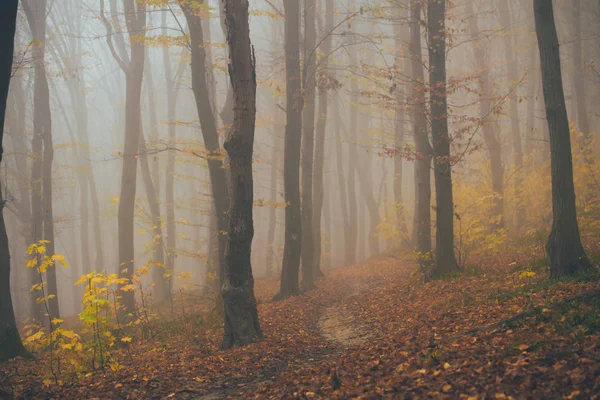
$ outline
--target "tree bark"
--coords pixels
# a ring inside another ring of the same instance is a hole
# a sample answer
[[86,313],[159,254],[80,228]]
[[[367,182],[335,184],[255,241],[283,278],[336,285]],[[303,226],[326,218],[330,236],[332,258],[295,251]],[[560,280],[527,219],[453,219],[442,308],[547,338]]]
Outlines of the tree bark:
[[[486,63],[485,50],[482,43],[474,43],[474,54],[479,76],[479,117],[484,139],[490,160],[492,192],[494,193],[492,212],[493,213],[490,225],[491,230],[500,229],[504,227],[504,191],[503,186],[504,172],[502,162],[502,147],[494,131],[492,121],[486,121],[492,117],[491,100],[492,95],[490,86],[489,73]],[[475,17],[471,2],[465,3],[466,11],[469,16],[469,29],[472,37],[476,37],[479,33],[478,23]]]
[[140,166],[147,199],[150,209],[152,225],[150,232],[152,244],[152,250],[150,262],[150,266],[153,283],[155,284],[154,291],[155,297],[158,303],[163,303],[171,300],[170,285],[170,279],[164,277],[165,273],[164,240],[162,228],[162,219],[160,213],[160,206],[158,200],[158,196],[152,178],[147,155],[147,148],[144,134],[142,129],[139,142]]
[[286,111],[287,117],[284,144],[284,195],[286,204],[285,213],[285,238],[280,291],[276,297],[278,299],[300,294],[298,280],[302,242],[302,230],[299,169],[302,127],[302,117],[303,101],[301,93],[300,46],[300,3],[296,0],[284,0],[285,18],[285,47],[286,69]]
[[413,243],[422,265],[429,258],[431,251],[431,159],[432,151],[428,136],[427,123],[425,111],[425,77],[422,57],[421,32],[421,5],[420,0],[411,0],[410,31],[411,75],[413,83],[411,92],[411,101],[414,105],[414,115],[413,132],[416,153],[414,174],[415,192],[415,201],[413,221]]
[[558,278],[579,273],[587,269],[591,266],[581,243],[577,219],[573,173],[570,132],[562,81],[558,38],[554,18],[552,2],[548,0],[533,0],[535,21],[541,64],[542,79],[547,121],[550,134],[553,222],[546,249],[552,278]]
[[217,217],[219,266],[218,270],[219,286],[223,284],[224,261],[225,247],[228,239],[222,234],[227,230],[229,218],[227,207],[228,207],[230,193],[227,184],[227,176],[223,160],[224,155],[220,145],[215,115],[212,109],[206,69],[206,53],[202,30],[202,19],[196,10],[186,3],[180,3],[190,29],[191,51],[192,90],[193,90],[204,142],[207,153],[207,162],[209,171],[214,207]]
[[[0,199],[1,203],[0,212],[0,362],[22,355],[29,355],[23,346],[17,327],[12,301],[10,285],[10,262],[9,243],[3,214],[4,206],[4,198],[0,184]],[[3,154],[2,140],[4,135],[4,125],[10,81],[12,73],[12,69],[18,0],[8,0],[0,4],[0,164]]]
[[403,37],[409,36],[406,26],[403,22],[405,5],[401,6],[399,2],[395,7],[394,12],[394,36],[395,66],[397,78],[395,82],[395,115],[394,122],[395,126],[394,139],[394,176],[393,181],[394,203],[396,215],[396,224],[400,238],[400,242],[401,248],[406,249],[410,248],[410,240],[408,234],[404,209],[403,188],[403,151],[405,140],[404,136],[406,131],[405,116],[406,112],[404,107],[405,99],[405,86],[400,77],[402,66],[408,64],[404,60]]
[[459,270],[454,251],[454,234],[453,230],[454,216],[451,169],[450,146],[450,139],[448,129],[448,114],[446,84],[446,45],[445,18],[446,0],[428,0],[428,31],[430,72],[429,70],[431,124],[434,159],[434,172],[436,192],[436,239],[435,262],[432,275],[436,277]]
[[309,290],[313,288],[315,279],[313,223],[313,175],[316,92],[316,57],[317,53],[316,44],[317,37],[316,26],[316,0],[304,0],[304,61],[303,88],[304,102],[302,126],[303,131],[302,148],[302,208],[301,212],[302,224],[302,246],[301,250],[302,272],[302,284],[303,290]]
[[[507,60],[508,79],[510,87],[513,92],[509,97],[509,109],[511,121],[511,134],[513,145],[513,162],[515,170],[514,176],[515,186],[515,200],[516,218],[515,225],[518,230],[525,222],[525,208],[522,190],[523,156],[522,141],[519,118],[518,107],[519,101],[517,91],[519,82],[518,71],[518,60],[515,54],[512,35],[504,34],[503,39],[506,60]],[[500,20],[504,28],[509,29],[511,22],[511,14],[508,1],[500,0],[498,4],[500,9],[499,12]]]
[[[134,228],[135,204],[137,181],[137,163],[141,130],[141,91],[143,79],[145,55],[145,48],[142,40],[133,40],[133,36],[145,35],[143,30],[146,24],[146,6],[133,0],[123,0],[127,30],[130,40],[130,60],[122,59],[128,54],[123,50],[121,59],[117,59],[125,74],[126,78],[125,121],[125,134],[120,196],[118,212],[119,271],[122,277],[130,279],[134,271],[135,263]],[[135,296],[133,291],[121,291],[121,300],[127,314],[135,314]]]
[[256,114],[256,77],[254,53],[250,42],[248,14],[248,0],[223,0],[224,4],[227,32],[227,42],[229,46],[229,59],[228,68],[234,95],[234,123],[231,132],[224,145],[229,157],[231,169],[231,200],[229,212],[231,216],[228,229],[228,238],[225,256],[225,277],[221,292],[223,297],[225,313],[224,318],[224,335],[222,348],[226,349],[249,344],[263,336],[259,323],[256,300],[254,294],[254,282],[251,265],[251,246],[254,233],[253,222],[253,187],[252,162]]
[[[33,57],[35,61],[34,106],[34,143],[32,147],[35,155],[33,182],[33,198],[32,202],[33,212],[34,238],[36,242],[42,239],[47,240],[46,249],[46,255],[53,256],[55,247],[54,236],[52,197],[52,166],[54,154],[52,140],[52,122],[50,106],[50,92],[45,68],[46,40],[46,0],[41,0],[34,3],[29,1],[24,2],[25,6],[25,12],[35,45],[33,47]],[[50,314],[50,318],[60,318],[56,273],[54,264],[46,271],[46,295],[52,297],[48,299],[48,307]]]
[[[590,177],[593,173],[594,165],[592,135],[586,104],[587,100],[586,95],[585,70],[583,61],[582,40],[581,11],[581,1],[580,1],[571,6],[572,10],[573,23],[571,24],[575,34],[573,38],[573,53],[574,73],[572,73],[574,93],[576,100],[576,104],[577,116],[576,120],[578,129],[583,135],[581,142],[581,146],[583,153],[583,159],[588,171],[586,174],[586,186],[593,187],[594,183]],[[592,193],[585,193],[586,200],[590,200]]]
[[325,25],[324,32],[326,36],[323,40],[320,51],[325,57],[320,63],[319,71],[316,72],[315,79],[317,79],[318,93],[318,109],[317,116],[314,167],[313,192],[313,231],[314,269],[316,278],[324,276],[321,269],[322,247],[322,222],[324,195],[324,178],[325,148],[328,111],[328,98],[327,94],[328,86],[327,78],[328,74],[328,58],[331,51],[333,38],[332,33],[334,26],[334,12],[333,0],[325,0]]

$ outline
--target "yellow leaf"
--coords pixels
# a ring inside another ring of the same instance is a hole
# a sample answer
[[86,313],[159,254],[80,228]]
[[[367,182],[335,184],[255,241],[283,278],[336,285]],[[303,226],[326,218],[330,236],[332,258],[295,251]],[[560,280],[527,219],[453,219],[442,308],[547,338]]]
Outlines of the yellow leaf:
[[130,337],[123,337],[122,339],[121,337],[121,342],[126,343],[130,343],[132,342],[132,338]]
[[449,384],[447,384],[443,386],[442,391],[445,393],[447,393],[451,391],[452,390],[452,386]]

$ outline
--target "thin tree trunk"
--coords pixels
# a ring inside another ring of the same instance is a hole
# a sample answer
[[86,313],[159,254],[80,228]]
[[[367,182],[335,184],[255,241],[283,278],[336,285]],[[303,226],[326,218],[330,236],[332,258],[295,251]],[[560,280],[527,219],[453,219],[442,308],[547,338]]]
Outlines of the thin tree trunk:
[[[23,345],[17,328],[11,295],[10,282],[10,262],[9,243],[3,214],[4,208],[4,198],[0,184],[0,198],[2,202],[0,209],[0,361],[5,361],[20,355],[28,355]],[[4,124],[12,67],[18,3],[17,0],[8,0],[0,4],[0,164],[3,156],[2,140],[4,132]]]
[[256,300],[254,294],[254,282],[251,265],[251,246],[254,233],[253,222],[253,188],[252,161],[256,114],[256,77],[254,52],[250,42],[248,14],[248,0],[223,0],[225,4],[225,14],[227,30],[227,42],[229,46],[229,60],[228,67],[234,95],[234,122],[232,131],[224,145],[229,155],[231,170],[231,205],[229,211],[231,216],[228,229],[228,240],[225,255],[225,277],[222,292],[225,312],[224,319],[224,335],[222,348],[226,349],[249,344],[263,336],[259,323]]
[[[504,228],[504,190],[503,186],[504,172],[502,162],[502,147],[496,135],[492,121],[487,121],[492,118],[491,99],[492,96],[489,77],[489,71],[486,65],[486,61],[484,44],[480,43],[474,43],[474,50],[475,59],[480,79],[479,80],[480,87],[479,94],[479,123],[482,124],[482,130],[489,157],[491,169],[491,177],[492,191],[494,195],[492,211],[493,214],[490,226],[492,230]],[[469,17],[469,29],[472,37],[476,37],[479,33],[477,21],[474,17]],[[465,3],[467,15],[475,16],[471,2]]]
[[550,265],[551,277],[558,278],[569,275],[574,275],[591,267],[580,240],[576,209],[569,123],[564,96],[562,80],[558,38],[554,18],[552,2],[547,0],[534,0],[533,4],[540,57],[547,123],[550,133],[553,219],[551,232],[547,244],[547,253]]
[[[36,63],[35,70],[34,99],[34,144],[32,148],[35,154],[33,179],[33,197],[32,204],[33,210],[34,238],[36,242],[42,239],[47,240],[46,249],[46,256],[54,256],[54,236],[52,198],[52,165],[54,155],[52,141],[52,123],[50,107],[50,95],[45,66],[46,30],[46,0],[41,0],[36,3],[25,1],[25,12],[34,42],[33,51],[33,57]],[[56,268],[53,266],[46,271],[46,294],[49,298],[48,303],[50,318],[60,318],[56,273]]]
[[425,108],[425,77],[422,57],[421,32],[421,7],[420,0],[411,0],[410,31],[411,72],[413,84],[412,86],[411,101],[414,105],[414,115],[413,132],[416,153],[414,174],[415,182],[415,201],[413,221],[413,243],[422,267],[429,258],[431,251],[431,159],[432,151],[428,136]]
[[393,181],[394,203],[396,214],[397,227],[401,242],[401,248],[408,249],[410,244],[404,209],[403,188],[403,154],[405,138],[405,116],[406,112],[404,108],[405,94],[405,84],[400,80],[402,66],[408,64],[404,59],[403,37],[409,36],[405,24],[402,20],[404,12],[405,5],[396,4],[394,11],[395,20],[393,22],[394,26],[395,66],[397,77],[395,84],[395,116],[394,120],[395,124],[394,141],[395,152],[394,157],[394,177]]
[[164,247],[162,229],[162,221],[160,213],[160,206],[158,202],[158,195],[154,186],[147,155],[147,149],[143,130],[140,134],[139,146],[140,160],[140,166],[148,203],[150,208],[152,224],[153,226],[150,232],[152,239],[152,256],[150,260],[153,282],[155,285],[155,296],[158,303],[163,303],[171,300],[170,286],[170,279],[164,277],[165,273],[165,268]]
[[318,106],[316,130],[313,189],[313,242],[315,273],[315,277],[319,278],[324,275],[321,269],[322,247],[322,220],[324,196],[324,178],[325,148],[327,127],[328,107],[328,95],[327,97],[328,85],[327,79],[328,73],[328,57],[331,52],[333,36],[331,32],[334,27],[334,17],[333,0],[325,0],[325,27],[324,32],[326,36],[323,40],[320,51],[326,58],[320,62],[319,72],[314,75],[317,80],[318,92]]
[[[503,39],[506,61],[507,59],[508,80],[513,92],[509,97],[509,109],[511,121],[511,134],[513,145],[513,162],[515,170],[514,176],[515,186],[515,200],[516,218],[515,225],[518,230],[525,222],[525,209],[522,189],[523,158],[522,141],[519,118],[518,107],[519,101],[517,93],[518,85],[518,60],[515,54],[512,35],[504,34]],[[500,9],[499,12],[500,20],[505,29],[509,29],[511,22],[511,14],[508,1],[500,0],[498,4]]]
[[302,126],[302,116],[303,100],[301,94],[300,45],[300,3],[296,0],[284,0],[285,18],[286,93],[286,112],[287,116],[284,145],[284,195],[286,204],[285,215],[285,238],[280,291],[276,298],[286,298],[300,293],[298,279],[302,242],[302,229],[299,173]]
[[[275,253],[275,238],[277,219],[277,209],[274,203],[269,210],[269,221],[267,237],[267,247],[265,268],[267,277],[271,276],[273,272],[273,268]],[[273,203],[277,202],[277,192],[279,156],[281,150],[279,145],[280,140],[277,140],[277,136],[274,136],[271,163],[271,173],[270,180],[271,184],[270,189],[270,199]]]
[[[583,135],[581,143],[581,147],[583,151],[583,159],[588,171],[585,175],[588,182],[586,182],[588,187],[592,187],[594,183],[590,176],[593,175],[593,170],[595,162],[593,156],[593,151],[592,134],[586,104],[587,100],[586,93],[585,70],[583,61],[582,40],[581,9],[581,0],[571,5],[573,17],[572,27],[575,33],[573,40],[573,52],[574,74],[572,72],[574,92],[576,103],[577,116],[576,120],[578,129]],[[588,202],[592,194],[587,191],[584,196]]]
[[446,84],[446,45],[445,18],[446,0],[428,0],[428,27],[430,76],[430,106],[434,163],[434,171],[436,191],[436,257],[432,276],[439,276],[459,270],[454,251],[454,235],[453,228],[454,218],[450,150],[450,141],[447,118],[448,114]]
[[355,249],[350,241],[352,237],[348,206],[348,199],[346,187],[346,178],[344,174],[343,160],[342,145],[341,145],[343,138],[341,132],[341,125],[338,101],[334,102],[334,112],[336,120],[336,123],[334,124],[336,137],[336,149],[337,171],[340,200],[339,201],[343,225],[344,247],[344,264],[349,265],[352,263],[352,259]]
[[304,290],[309,290],[313,288],[315,279],[313,223],[313,174],[316,92],[316,57],[317,53],[316,44],[317,37],[316,26],[316,0],[304,0],[304,63],[303,86],[304,104],[302,126],[303,131],[302,148],[302,208],[301,212],[302,224],[302,247],[301,251],[302,269],[302,285]]
[[223,283],[224,260],[225,248],[228,239],[221,233],[227,231],[229,216],[228,217],[229,189],[227,185],[227,178],[226,171],[223,167],[223,152],[220,146],[215,116],[210,106],[211,102],[209,89],[207,81],[206,62],[206,55],[202,30],[202,20],[198,11],[188,5],[182,4],[181,6],[189,26],[190,32],[192,58],[191,62],[192,78],[192,89],[194,94],[204,142],[208,157],[207,161],[209,172],[214,206],[217,217],[219,266],[218,270],[219,286]]

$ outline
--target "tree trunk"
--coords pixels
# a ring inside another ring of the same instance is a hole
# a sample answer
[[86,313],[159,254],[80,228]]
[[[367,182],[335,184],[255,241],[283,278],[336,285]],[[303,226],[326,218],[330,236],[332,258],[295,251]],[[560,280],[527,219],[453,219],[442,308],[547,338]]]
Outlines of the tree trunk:
[[[515,170],[514,176],[515,186],[515,200],[516,218],[515,225],[518,230],[525,222],[525,211],[524,200],[522,192],[523,154],[518,108],[519,101],[517,92],[519,83],[518,70],[518,60],[515,54],[512,35],[504,34],[503,39],[506,61],[507,59],[508,78],[509,84],[513,92],[509,97],[509,109],[511,121],[511,134],[513,145],[513,162]],[[505,29],[509,28],[511,21],[511,14],[508,1],[500,0],[498,4],[500,9],[499,11],[500,21]]]
[[253,186],[252,165],[256,112],[256,77],[254,51],[251,46],[249,31],[248,10],[249,4],[247,0],[223,0],[225,5],[225,14],[227,30],[227,42],[229,46],[229,60],[228,67],[234,95],[234,122],[232,130],[224,145],[229,157],[231,169],[231,193],[230,218],[225,256],[225,277],[221,292],[223,297],[225,313],[224,318],[224,335],[222,348],[228,349],[234,346],[241,346],[249,344],[263,336],[259,323],[256,300],[254,294],[254,283],[251,265],[251,246],[254,233],[253,224]]
[[[504,227],[504,207],[503,178],[504,174],[502,162],[502,147],[494,131],[492,121],[488,121],[492,118],[491,99],[492,95],[489,80],[489,72],[486,64],[485,51],[483,43],[474,43],[474,50],[475,59],[480,79],[479,80],[480,87],[479,94],[479,116],[484,138],[488,153],[491,167],[491,177],[492,191],[494,195],[492,211],[493,215],[490,225],[491,230],[500,229]],[[480,33],[471,2],[465,3],[466,11],[469,16],[469,28],[471,36],[475,37]]]
[[[3,213],[4,207],[4,198],[0,184],[0,198],[3,204],[0,208],[0,362],[22,355],[28,354],[23,345],[17,328],[11,295],[10,282],[10,260],[9,245]],[[2,143],[7,102],[12,69],[18,0],[8,0],[0,4],[0,164],[2,160],[3,152]]]
[[[36,63],[35,70],[34,97],[34,136],[32,148],[35,155],[32,177],[33,189],[32,214],[34,229],[34,242],[43,239],[48,241],[46,254],[51,257],[54,253],[54,235],[52,201],[52,170],[53,156],[52,133],[52,123],[50,105],[50,95],[45,66],[46,32],[46,0],[34,2],[25,1],[25,12],[35,45],[33,47],[33,57]],[[56,270],[53,266],[46,271],[46,296],[53,295],[48,301],[48,306],[51,318],[60,318],[56,274]]]
[[[271,276],[273,272],[273,268],[275,253],[275,240],[277,213],[277,209],[274,203],[269,210],[269,222],[267,236],[267,247],[265,268],[267,277]],[[277,190],[279,155],[281,150],[279,145],[280,140],[274,137],[271,161],[271,174],[270,179],[271,183],[270,190],[270,199],[273,203],[277,202]]]
[[401,248],[406,249],[410,248],[410,240],[408,234],[404,209],[403,188],[403,154],[405,138],[405,117],[406,111],[404,107],[405,97],[405,86],[400,78],[402,67],[407,64],[405,60],[403,45],[403,37],[409,36],[405,24],[401,21],[405,16],[403,10],[406,9],[406,5],[397,4],[394,9],[394,23],[395,66],[397,77],[395,83],[395,118],[394,146],[395,150],[394,159],[394,176],[393,181],[394,203],[396,214],[396,223],[400,240]]
[[140,164],[147,199],[151,213],[152,227],[150,230],[152,245],[152,252],[150,260],[150,266],[153,282],[155,285],[154,291],[155,297],[158,303],[163,303],[171,300],[170,285],[170,279],[164,277],[165,273],[165,267],[164,248],[162,228],[162,221],[160,213],[160,206],[158,202],[158,197],[151,174],[147,154],[146,156],[147,149],[144,134],[142,129],[139,142]]
[[[577,116],[576,120],[578,129],[583,135],[581,142],[581,147],[583,151],[584,161],[588,171],[585,175],[587,180],[586,185],[588,188],[594,186],[593,178],[589,179],[593,174],[593,169],[594,165],[592,135],[586,104],[587,100],[586,95],[585,70],[583,60],[582,48],[583,44],[582,39],[581,12],[581,0],[572,6],[573,21],[572,26],[575,33],[573,40],[573,52],[574,74],[572,72],[574,93],[576,100],[576,104]],[[590,200],[591,193],[587,190],[585,194],[586,200]]]
[[431,275],[439,276],[459,270],[454,251],[454,238],[453,225],[454,211],[452,186],[450,150],[450,141],[447,117],[448,113],[446,85],[446,45],[445,18],[446,0],[428,0],[428,28],[430,77],[430,106],[434,163],[434,171],[436,191],[436,241],[435,264]]
[[552,2],[547,0],[533,0],[536,30],[541,63],[542,79],[547,121],[550,134],[553,221],[550,235],[547,244],[547,252],[552,278],[558,278],[569,275],[574,275],[591,267],[580,240],[576,209],[569,124],[563,90],[558,39],[554,18]]
[[334,27],[334,17],[333,0],[325,0],[325,27],[324,32],[326,36],[323,40],[320,51],[325,57],[320,63],[319,72],[316,72],[315,79],[317,79],[318,93],[318,107],[316,129],[313,190],[313,231],[314,269],[316,279],[324,275],[321,269],[322,247],[322,228],[321,224],[322,220],[324,196],[324,177],[325,149],[328,109],[328,99],[327,92],[328,88],[327,75],[328,59],[332,46],[332,31]]
[[285,46],[286,68],[286,112],[287,116],[284,145],[284,195],[286,204],[285,213],[285,238],[280,291],[276,298],[286,298],[300,293],[298,281],[299,268],[302,244],[302,228],[300,194],[300,178],[299,173],[302,124],[302,115],[303,101],[301,93],[300,46],[300,3],[296,0],[284,0],[285,18]]
[[190,28],[191,52],[192,89],[194,94],[204,142],[207,153],[207,161],[209,172],[214,206],[217,217],[219,266],[218,270],[219,286],[223,284],[224,257],[227,238],[221,233],[227,231],[229,217],[227,208],[230,194],[227,185],[227,178],[226,171],[223,167],[223,153],[219,143],[219,138],[215,116],[212,109],[209,88],[207,81],[206,60],[206,54],[202,30],[202,18],[196,9],[182,3],[181,7]]
[[302,148],[302,208],[301,212],[302,224],[302,246],[301,250],[302,270],[302,282],[303,290],[313,289],[315,280],[313,222],[313,177],[314,141],[316,90],[316,58],[317,54],[316,43],[316,0],[304,0],[304,63],[303,86],[304,104],[302,126],[303,131]]
[[334,112],[336,120],[336,123],[334,124],[336,137],[336,149],[337,171],[339,191],[340,198],[339,199],[340,208],[343,225],[344,247],[344,264],[350,265],[355,249],[350,241],[352,237],[351,231],[352,227],[350,224],[348,206],[348,198],[346,188],[346,179],[344,175],[342,145],[343,137],[341,133],[342,130],[339,112],[339,106],[336,100],[334,103]]
[[[141,130],[141,91],[143,79],[145,52],[143,41],[139,40],[131,40],[131,58],[129,64],[123,66],[126,77],[125,122],[125,133],[120,198],[118,211],[119,270],[122,277],[130,279],[134,271],[135,263],[134,228],[135,204],[137,181],[137,163]],[[146,16],[146,8],[144,4],[137,3],[133,0],[123,0],[128,33],[130,38],[140,35],[145,26]],[[122,300],[126,313],[131,314],[135,313],[135,297],[133,291],[121,291]]]
[[411,71],[413,84],[412,86],[411,101],[414,105],[414,115],[413,132],[416,154],[414,174],[415,184],[415,201],[413,221],[413,243],[422,267],[424,262],[429,258],[431,251],[431,157],[432,151],[428,136],[425,108],[425,79],[422,56],[421,37],[421,7],[420,0],[411,0],[410,33]]

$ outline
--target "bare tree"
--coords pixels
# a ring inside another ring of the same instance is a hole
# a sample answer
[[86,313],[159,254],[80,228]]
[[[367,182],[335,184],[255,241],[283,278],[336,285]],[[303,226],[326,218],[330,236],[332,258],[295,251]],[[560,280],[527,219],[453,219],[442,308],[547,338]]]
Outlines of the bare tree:
[[415,203],[413,221],[413,242],[416,251],[422,261],[431,254],[431,159],[432,151],[428,135],[425,105],[425,77],[422,57],[421,30],[421,5],[420,0],[411,0],[410,23],[410,42],[412,87],[411,94],[411,101],[413,105],[413,132],[416,154],[414,174],[415,192]]
[[[0,185],[0,313],[0,362],[22,355],[28,355],[23,345],[16,324],[10,288],[10,262],[9,243],[3,213],[5,201],[2,192],[2,186]],[[2,140],[4,135],[4,125],[9,87],[12,71],[14,44],[18,3],[18,0],[8,0],[0,4],[0,164],[3,154]]]
[[570,132],[562,80],[558,37],[555,24],[552,2],[548,0],[533,0],[536,31],[541,63],[542,79],[547,121],[550,134],[553,220],[552,227],[547,244],[547,253],[550,265],[551,277],[558,278],[569,275],[574,275],[588,269],[591,265],[585,253],[581,242],[577,219],[573,173]]
[[[50,106],[50,93],[46,71],[46,27],[47,5],[46,0],[35,1],[24,0],[23,5],[34,43],[33,52],[35,64],[34,111],[34,135],[32,147],[35,157],[32,178],[32,208],[33,238],[36,242],[42,239],[48,241],[46,245],[48,257],[54,255],[55,251],[53,206],[52,205],[52,168],[54,153],[52,139],[52,120]],[[46,293],[48,297],[48,310],[52,318],[60,318],[56,273],[54,266],[46,271]]]
[[[118,217],[119,269],[122,277],[131,278],[135,266],[134,231],[135,202],[137,181],[137,163],[141,131],[141,93],[143,78],[145,55],[145,50],[143,38],[146,21],[146,4],[132,0],[123,0],[124,14],[128,34],[130,39],[130,51],[128,55],[123,37],[120,33],[114,33],[113,21],[104,16],[104,0],[101,0],[101,17],[107,30],[106,39],[110,49],[111,53],[125,74],[126,82],[125,117],[125,134],[120,196],[119,200]],[[123,291],[121,295],[123,304],[128,313],[133,313],[135,309],[135,300],[133,291]],[[111,0],[111,11],[113,18],[117,18],[116,0]]]
[[436,193],[436,240],[435,263],[432,276],[438,276],[459,270],[454,251],[454,212],[450,150],[450,138],[448,130],[448,115],[446,77],[446,39],[445,22],[446,0],[428,0],[428,19],[429,63],[430,107],[432,136],[434,160],[434,170]]
[[[227,185],[227,178],[226,171],[223,167],[223,153],[220,145],[215,115],[211,106],[211,99],[206,68],[206,51],[204,47],[204,41],[202,27],[201,9],[193,7],[188,2],[180,2],[181,8],[186,18],[190,31],[192,85],[202,132],[205,147],[208,155],[207,159],[214,207],[217,218],[219,264],[218,274],[220,286],[223,282],[224,261],[223,257],[227,240],[222,233],[227,231],[229,216],[227,210],[230,194]],[[196,3],[202,4],[203,0]]]
[[276,298],[286,298],[300,293],[298,280],[302,241],[302,228],[300,196],[300,178],[299,173],[302,124],[302,117],[303,99],[301,93],[300,44],[300,3],[296,0],[284,0],[285,18],[285,46],[286,68],[286,110],[287,116],[284,145],[284,195],[286,204],[285,215],[285,238],[280,291]]
[[328,90],[330,85],[329,81],[330,71],[327,72],[329,55],[332,51],[334,20],[335,13],[334,8],[334,0],[325,0],[325,21],[324,32],[325,36],[319,49],[325,58],[320,62],[319,71],[315,71],[316,75],[318,90],[318,108],[315,135],[314,173],[313,184],[313,216],[312,229],[313,227],[314,264],[315,276],[319,277],[323,275],[321,268],[322,246],[322,233],[321,220],[323,212],[324,192],[324,180],[325,148],[327,128],[328,108]]
[[313,218],[313,173],[314,151],[314,139],[316,95],[316,82],[315,77],[317,65],[316,60],[316,42],[317,38],[316,25],[316,0],[304,0],[304,62],[303,85],[304,107],[302,117],[302,127],[303,131],[302,148],[302,208],[301,212],[302,224],[302,246],[301,253],[303,285],[304,290],[314,289],[315,273],[314,265]]
[[[486,57],[484,43],[474,43],[474,53],[479,79],[479,124],[482,124],[482,130],[489,157],[491,167],[492,189],[494,195],[493,202],[493,219],[490,227],[493,229],[503,228],[504,224],[504,201],[503,199],[504,173],[502,161],[502,149],[501,144],[494,130],[493,124],[489,121],[492,113],[491,100],[491,90],[489,74],[489,70],[486,64]],[[466,2],[465,5],[469,20],[469,29],[472,37],[476,37],[480,34],[478,25],[471,2]]]
[[246,345],[263,336],[259,323],[256,300],[254,294],[254,282],[251,265],[251,246],[254,233],[253,220],[253,185],[252,166],[256,113],[256,62],[250,40],[248,13],[249,4],[247,0],[223,0],[227,30],[227,42],[229,46],[229,59],[228,66],[234,97],[234,122],[231,132],[224,145],[229,157],[231,169],[231,193],[230,218],[225,256],[225,276],[222,291],[225,312],[224,319],[224,335],[222,348],[226,349],[236,346]]

